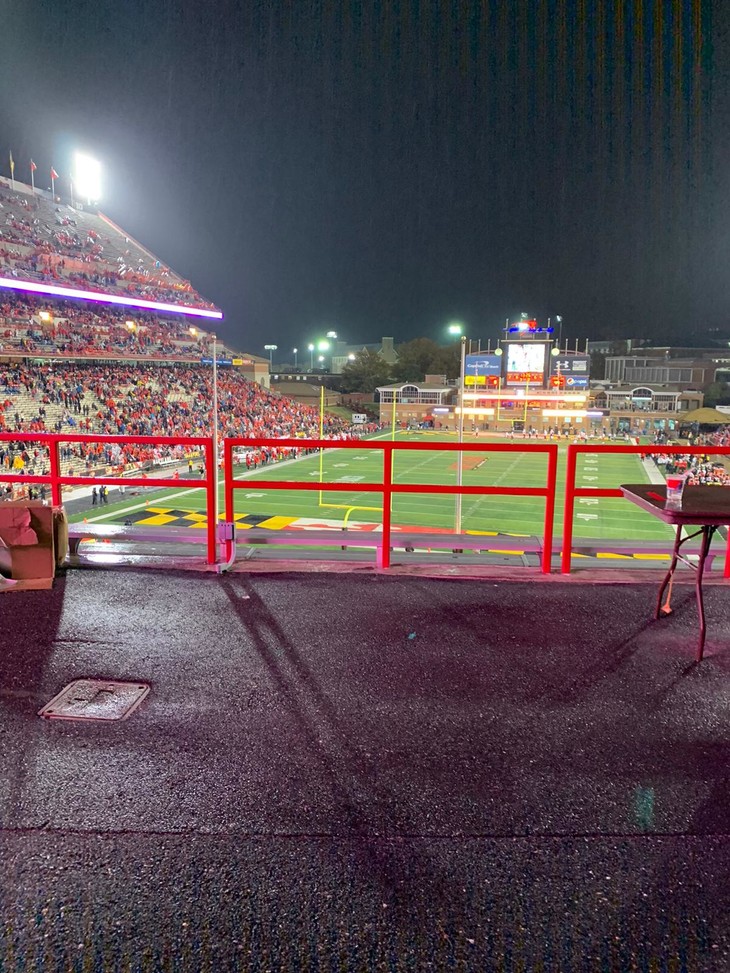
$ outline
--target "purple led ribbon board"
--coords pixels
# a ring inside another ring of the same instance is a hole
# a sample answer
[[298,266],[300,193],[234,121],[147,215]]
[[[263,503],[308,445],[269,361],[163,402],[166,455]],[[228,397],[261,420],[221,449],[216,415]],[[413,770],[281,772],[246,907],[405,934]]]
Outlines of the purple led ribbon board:
[[59,287],[54,285],[23,282],[10,278],[0,277],[0,288],[19,290],[44,295],[65,298],[79,299],[102,303],[109,303],[138,308],[205,318],[222,319],[223,313],[217,310],[178,305],[132,298],[124,296],[84,290]]

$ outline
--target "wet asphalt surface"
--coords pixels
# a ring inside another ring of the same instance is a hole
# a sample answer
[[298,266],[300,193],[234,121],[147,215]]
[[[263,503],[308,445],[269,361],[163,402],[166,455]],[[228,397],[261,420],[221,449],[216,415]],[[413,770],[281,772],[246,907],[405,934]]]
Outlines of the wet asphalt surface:
[[[723,586],[706,591],[709,632],[705,661],[695,664],[696,615],[691,587],[675,591],[675,615],[653,623],[655,583],[632,586],[401,578],[352,573],[217,575],[149,570],[71,570],[49,590],[0,596],[0,971],[294,970],[727,971],[730,967],[728,736],[730,608]],[[126,722],[109,724],[41,720],[36,712],[70,680],[88,676],[149,681],[152,693]]]

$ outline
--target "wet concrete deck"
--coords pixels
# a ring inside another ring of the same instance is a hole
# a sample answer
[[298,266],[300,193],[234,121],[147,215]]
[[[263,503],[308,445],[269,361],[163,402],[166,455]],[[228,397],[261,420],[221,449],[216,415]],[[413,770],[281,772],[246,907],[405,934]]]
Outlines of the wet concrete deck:
[[[691,586],[675,588],[675,615],[652,622],[657,578],[631,584],[448,579],[296,571],[225,575],[160,570],[72,571],[49,590],[0,597],[0,966],[1,970],[323,970],[726,971],[730,966],[728,745],[730,610],[725,584],[707,590],[709,632],[705,661],[694,663],[697,620]],[[127,722],[112,724],[43,721],[36,712],[69,681],[86,676],[149,681],[153,691]]]

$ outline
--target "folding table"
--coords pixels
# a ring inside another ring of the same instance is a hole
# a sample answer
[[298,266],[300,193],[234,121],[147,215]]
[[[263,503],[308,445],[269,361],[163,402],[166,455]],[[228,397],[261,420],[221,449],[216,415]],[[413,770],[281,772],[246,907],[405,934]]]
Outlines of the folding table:
[[[671,588],[677,564],[681,562],[696,571],[695,587],[700,627],[697,660],[702,660],[706,634],[706,629],[703,594],[703,576],[705,564],[712,540],[719,527],[730,525],[730,489],[720,486],[685,486],[681,506],[667,506],[666,486],[651,484],[627,484],[620,487],[626,498],[665,522],[677,528],[670,566],[659,588],[655,618],[671,613]],[[699,535],[701,539],[697,562],[691,561],[680,549],[687,543]],[[699,527],[696,531],[681,536],[685,527]],[[661,604],[667,585],[669,590],[666,602]]]

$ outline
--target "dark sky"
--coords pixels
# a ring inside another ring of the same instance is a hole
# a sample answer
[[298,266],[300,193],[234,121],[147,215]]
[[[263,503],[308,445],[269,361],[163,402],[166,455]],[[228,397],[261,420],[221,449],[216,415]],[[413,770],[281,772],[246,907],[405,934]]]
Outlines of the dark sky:
[[220,333],[244,350],[263,354],[264,343],[278,343],[280,359],[331,328],[352,342],[443,335],[446,322],[458,317],[473,337],[496,337],[507,314],[564,315],[564,335],[581,338],[620,335],[678,339],[714,314],[728,320],[730,229],[727,141],[727,16],[714,0],[464,0],[220,2],[216,0],[0,0],[1,172],[12,148],[18,178],[28,181],[27,161],[32,155],[45,181],[50,163],[65,177],[73,148],[83,147],[104,163],[104,210],[227,312]]

